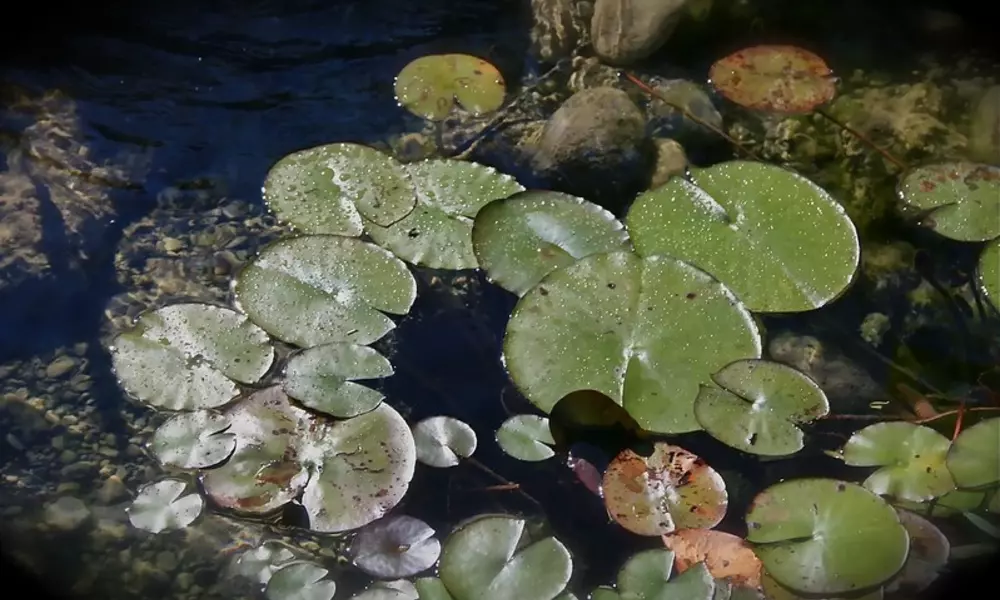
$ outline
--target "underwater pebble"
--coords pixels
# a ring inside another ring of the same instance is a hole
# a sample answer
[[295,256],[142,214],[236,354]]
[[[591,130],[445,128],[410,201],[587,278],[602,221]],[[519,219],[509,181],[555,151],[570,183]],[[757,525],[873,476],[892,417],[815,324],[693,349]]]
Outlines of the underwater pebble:
[[71,357],[63,355],[52,361],[45,369],[45,375],[50,378],[58,378],[67,373],[74,368],[76,361]]
[[47,505],[44,512],[45,523],[51,527],[64,531],[76,530],[89,520],[91,513],[87,506],[77,498],[65,496]]

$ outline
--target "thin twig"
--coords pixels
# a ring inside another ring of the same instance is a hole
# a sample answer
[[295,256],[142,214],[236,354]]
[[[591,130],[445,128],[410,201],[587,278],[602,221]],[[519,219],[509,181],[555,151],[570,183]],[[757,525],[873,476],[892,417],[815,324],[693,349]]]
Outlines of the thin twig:
[[885,158],[903,171],[907,170],[908,166],[902,161],[894,156],[886,150],[876,144],[869,138],[860,132],[847,125],[847,124],[837,119],[823,109],[815,109],[818,113],[838,126],[847,131],[878,152]]
[[474,458],[468,457],[464,461],[475,467],[487,474],[499,482],[502,487],[492,487],[496,490],[506,490],[515,491],[540,508],[544,508],[540,502],[528,493],[518,484],[508,480]]

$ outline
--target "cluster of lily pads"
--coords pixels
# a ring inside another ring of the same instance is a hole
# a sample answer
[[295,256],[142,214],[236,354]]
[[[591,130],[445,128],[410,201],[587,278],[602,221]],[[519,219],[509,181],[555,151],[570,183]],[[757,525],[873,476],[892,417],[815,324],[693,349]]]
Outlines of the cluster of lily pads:
[[[417,294],[413,268],[482,269],[492,282],[519,297],[506,328],[502,357],[511,382],[541,413],[515,415],[499,426],[495,440],[507,454],[527,462],[552,458],[558,433],[548,417],[567,398],[586,391],[618,407],[633,428],[656,439],[651,456],[624,449],[601,475],[600,490],[609,516],[637,535],[662,536],[667,548],[635,554],[620,570],[615,587],[595,589],[592,599],[791,597],[864,593],[873,598],[942,565],[940,531],[912,510],[958,503],[960,511],[1000,511],[1000,418],[981,420],[950,440],[926,425],[884,422],[858,431],[837,456],[853,466],[881,466],[862,484],[816,477],[783,482],[759,492],[745,516],[746,539],[714,531],[729,507],[725,480],[700,457],[661,438],[700,430],[738,451],[772,458],[792,456],[804,447],[805,427],[831,410],[823,390],[802,371],[766,359],[758,315],[816,310],[841,296],[854,280],[861,255],[858,233],[842,207],[824,190],[792,171],[758,161],[734,160],[690,171],[638,196],[623,219],[584,199],[549,190],[526,190],[513,178],[481,164],[447,158],[405,163],[365,145],[336,143],[290,153],[271,168],[263,187],[265,202],[294,232],[263,249],[233,280],[234,307],[182,302],[147,312],[112,342],[112,360],[121,384],[136,400],[173,414],[154,434],[149,450],[176,475],[143,487],[129,512],[133,524],[154,532],[189,525],[205,506],[200,493],[185,493],[193,477],[214,506],[242,515],[268,515],[293,501],[302,504],[312,530],[331,533],[353,532],[352,564],[381,581],[353,598],[441,600],[526,598],[571,600],[572,557],[562,543],[510,515],[486,515],[460,525],[441,542],[427,523],[392,512],[407,491],[417,464],[452,468],[476,452],[477,431],[445,414],[410,425],[370,382],[394,375],[391,361],[373,348],[412,307]],[[922,208],[923,222],[956,239],[993,240],[984,252],[979,274],[987,296],[997,303],[999,232],[979,217],[1000,203],[1000,168],[956,163],[912,171],[899,188],[906,206]],[[466,90],[470,79],[498,77],[470,57],[451,55],[444,62],[409,65],[397,81],[397,93],[408,108],[434,119],[448,112],[440,96],[488,110],[503,100]],[[272,543],[241,554],[237,571],[263,585],[269,599],[332,598],[337,591],[326,567]],[[434,64],[447,66],[449,94],[435,96],[419,81]],[[406,580],[437,565],[437,576]]]

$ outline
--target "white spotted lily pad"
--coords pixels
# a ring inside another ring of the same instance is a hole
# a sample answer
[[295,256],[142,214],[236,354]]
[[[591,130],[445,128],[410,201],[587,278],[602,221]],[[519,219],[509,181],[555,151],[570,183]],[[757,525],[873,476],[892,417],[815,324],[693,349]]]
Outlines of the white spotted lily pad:
[[678,446],[657,442],[652,456],[644,457],[629,449],[624,450],[613,459],[604,473],[602,485],[605,503],[610,515],[619,525],[638,535],[657,536],[669,533],[679,528],[712,528],[725,517],[728,501],[725,483],[721,476],[698,456]]
[[550,431],[548,419],[537,415],[514,415],[503,422],[496,435],[497,441],[503,451],[510,456],[519,460],[532,462],[544,460],[553,456],[554,452],[551,446],[555,444]]
[[866,427],[854,433],[842,449],[841,456],[845,463],[852,466],[870,467],[874,466],[881,467],[869,476],[862,485],[876,494],[904,500],[921,502],[933,499],[955,489],[955,483],[945,464],[951,441],[935,430],[925,426],[907,422],[899,421],[878,423]]
[[502,355],[513,382],[527,399],[547,414],[568,393],[583,389],[598,391],[624,407],[642,428],[652,432],[679,433],[701,429],[694,415],[694,403],[702,384],[710,383],[712,374],[733,360],[761,357],[761,340],[752,316],[726,287],[698,268],[670,257],[650,256],[643,258],[627,251],[591,255],[551,272],[517,302],[507,326]]
[[389,225],[408,215],[416,203],[412,187],[397,161],[386,154],[368,146],[350,143],[335,143],[298,151],[283,157],[270,169],[263,186],[264,199],[277,216],[303,233],[360,236],[363,230],[362,217],[381,225]]
[[219,506],[246,514],[266,514],[300,496],[312,529],[323,532],[341,532],[358,528],[382,517],[402,499],[413,475],[415,463],[414,442],[408,426],[397,412],[384,403],[371,411],[347,420],[334,421],[293,405],[279,386],[272,386],[248,396],[225,412],[231,423],[230,432],[236,435],[237,447],[231,459],[219,467],[204,473],[202,481],[205,491]]
[[395,93],[397,102],[415,115],[431,120],[442,120],[449,115],[456,101],[467,111],[475,115],[496,111],[503,102],[506,90],[502,75],[493,65],[478,57],[453,53],[422,56],[408,63],[398,74],[395,81]]
[[457,466],[462,459],[470,456],[474,453],[477,446],[477,437],[474,430],[467,424],[455,418],[444,416],[438,416],[425,419],[416,424],[413,429],[417,460],[430,466],[442,468]]
[[981,488],[994,485],[1000,482],[1000,424],[1000,418],[991,418],[979,422],[963,430],[954,441],[947,455],[946,464],[959,488]]
[[390,516],[370,524],[358,532],[350,551],[354,564],[363,571],[375,577],[386,579],[391,578],[409,577],[428,569],[436,563],[441,551],[440,542],[434,536],[434,530],[423,521],[409,516]]
[[739,105],[756,110],[788,114],[807,113],[832,99],[836,92],[836,78],[821,57],[805,49],[788,45],[761,45],[740,50],[717,61],[710,69],[710,81],[725,97]]
[[154,434],[149,448],[162,464],[188,469],[208,468],[218,464],[228,458],[236,446],[236,435],[224,431],[231,425],[226,417],[209,409],[187,413],[180,413],[163,423]]
[[439,572],[439,576],[454,600],[521,600],[528,598],[535,600],[552,600],[564,590],[572,574],[572,559],[566,547],[555,538],[531,539],[524,520],[506,516],[486,516],[475,519],[456,530],[447,539],[442,550]]
[[912,169],[903,176],[899,184],[899,194],[903,202],[904,212],[916,215],[920,224],[933,230],[945,237],[961,241],[986,241],[1000,236],[1000,166],[963,162],[933,164]]
[[236,561],[234,567],[235,573],[264,585],[269,581],[274,572],[295,559],[293,552],[285,545],[276,541],[268,541],[255,548],[243,552]]
[[379,339],[396,326],[385,313],[401,315],[407,312],[415,299],[416,282],[404,263],[382,248],[355,238],[325,235],[284,238],[268,246],[240,272],[235,281],[235,300],[249,318],[278,339],[304,348],[332,342],[370,343]]
[[530,190],[487,204],[476,216],[472,234],[473,247],[481,268],[485,270],[491,281],[521,297],[547,274],[556,268],[567,266],[579,259],[592,254],[630,249],[627,232],[614,215],[598,205],[577,197],[558,192]]
[[494,200],[507,197],[524,189],[515,179],[490,167],[455,159],[429,159],[402,166],[414,186],[417,199],[415,207],[406,217],[388,227],[366,222],[365,227],[372,240],[408,262],[433,268],[454,269],[470,269],[478,266],[472,243],[473,220],[481,208]]
[[843,207],[821,188],[795,172],[770,164],[738,160],[690,170],[692,181],[675,176],[661,186],[640,195],[629,210],[626,223],[632,242],[640,255],[668,255],[692,263],[725,283],[752,312],[797,312],[818,309],[839,296],[853,282],[860,256],[858,233]]
[[825,393],[811,378],[794,368],[775,362],[754,359],[733,362],[712,376],[718,386],[703,386],[695,403],[695,415],[702,427],[715,438],[734,448],[750,453],[767,456],[783,456],[792,454],[802,449],[804,437],[800,425],[824,416],[830,411]]
[[780,584],[802,594],[837,596],[866,590],[882,584],[895,575],[903,565],[908,554],[909,538],[894,509],[877,495],[859,485],[832,479],[806,478],[781,482],[766,489],[755,497],[746,516],[748,531],[747,540],[751,542],[766,571]]
[[267,600],[331,600],[334,596],[336,589],[335,581],[324,579],[330,571],[314,563],[306,561],[297,561],[286,565],[273,573],[266,586],[265,593]]
[[980,256],[977,272],[977,276],[980,287],[988,300],[1000,312],[1000,238],[996,238],[985,246]]
[[201,497],[196,493],[183,495],[188,483],[175,479],[165,479],[142,487],[127,511],[129,519],[133,526],[154,533],[174,529],[183,529],[192,523],[201,513],[204,503]]
[[228,308],[198,303],[180,303],[166,306],[141,316],[133,329],[116,337],[111,346],[111,354],[114,370],[125,390],[141,401],[153,406],[173,410],[188,410],[217,407],[230,401],[240,393],[236,382],[250,384],[257,382],[270,369],[274,356],[274,351],[265,332],[241,314]]
[[386,358],[370,347],[346,343],[330,343],[302,350],[289,358],[285,371],[284,392],[307,407],[340,418],[350,418],[375,409],[384,399],[382,393],[351,380],[369,380],[387,377],[393,374],[392,366]]

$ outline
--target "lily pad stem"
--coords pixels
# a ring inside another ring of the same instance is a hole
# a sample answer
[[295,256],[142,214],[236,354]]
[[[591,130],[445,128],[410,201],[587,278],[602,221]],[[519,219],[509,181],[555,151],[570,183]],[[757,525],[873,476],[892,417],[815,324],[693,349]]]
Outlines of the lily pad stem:
[[819,114],[833,123],[851,134],[881,154],[887,160],[895,165],[901,170],[905,171],[908,167],[904,162],[894,156],[886,150],[876,144],[869,138],[860,132],[854,129],[822,109],[815,109]]

